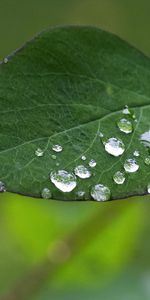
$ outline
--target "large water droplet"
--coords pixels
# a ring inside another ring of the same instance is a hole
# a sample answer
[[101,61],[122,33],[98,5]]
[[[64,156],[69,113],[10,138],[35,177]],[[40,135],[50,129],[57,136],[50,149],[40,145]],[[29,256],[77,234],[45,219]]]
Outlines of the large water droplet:
[[128,115],[130,114],[130,111],[128,106],[126,105],[123,110],[122,109],[123,114]]
[[140,156],[140,152],[137,150],[135,150],[133,154],[135,157],[139,157]]
[[91,190],[91,195],[94,200],[99,201],[106,201],[110,199],[110,189],[107,187],[101,184],[98,184],[94,186]]
[[146,165],[150,165],[150,156],[146,157],[144,161]]
[[120,130],[121,131],[127,134],[131,133],[133,131],[133,127],[131,122],[128,120],[124,118],[120,119],[117,123],[117,124]]
[[84,162],[86,160],[86,156],[83,155],[81,158]]
[[103,142],[105,146],[105,150],[110,154],[116,157],[122,155],[125,150],[125,146],[123,142],[119,139],[113,137],[111,138],[110,138],[106,141]]
[[89,166],[92,168],[94,168],[96,165],[97,164],[95,160],[93,159],[91,159],[89,163]]
[[50,189],[46,188],[44,188],[41,193],[42,198],[46,199],[50,199],[52,197],[52,193],[51,193]]
[[124,164],[124,168],[126,172],[131,173],[132,173],[136,172],[139,168],[139,166],[135,159],[127,159]]
[[146,132],[141,135],[140,138],[141,142],[147,147],[150,147],[150,130]]
[[148,184],[147,189],[147,190],[150,195],[150,184]]
[[61,145],[55,144],[57,145],[53,145],[52,150],[56,152],[61,152],[63,149]]
[[35,155],[38,157],[42,157],[44,153],[44,151],[40,148],[39,148],[35,151]]
[[91,177],[91,173],[85,166],[81,165],[77,166],[74,170],[75,174],[79,177],[83,179],[85,179]]
[[0,192],[6,192],[5,184],[1,181],[0,182]]
[[76,176],[72,173],[68,173],[68,172],[64,170],[60,170],[56,172],[51,172],[50,177],[52,183],[54,183],[54,184],[57,188],[63,192],[70,192],[75,188],[77,184],[76,180]]
[[119,185],[123,184],[125,180],[125,176],[124,173],[123,173],[119,171],[118,171],[114,174],[113,178],[114,182]]

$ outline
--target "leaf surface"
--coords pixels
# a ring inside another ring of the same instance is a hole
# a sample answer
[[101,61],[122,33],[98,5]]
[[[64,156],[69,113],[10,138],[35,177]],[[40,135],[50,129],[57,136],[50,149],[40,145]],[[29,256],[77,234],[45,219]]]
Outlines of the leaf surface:
[[[8,63],[1,63],[0,68],[0,180],[4,182],[8,191],[41,198],[41,190],[46,187],[52,191],[52,198],[62,200],[77,200],[77,191],[85,191],[87,200],[91,199],[90,190],[95,184],[103,184],[109,187],[111,191],[111,199],[125,198],[129,196],[147,194],[147,186],[150,181],[150,167],[145,165],[144,160],[148,155],[149,148],[144,147],[138,138],[144,133],[150,131],[150,60],[146,56],[117,37],[98,28],[72,26],[68,27],[56,28],[44,32],[40,34],[22,48],[8,58]],[[65,170],[72,173],[76,166],[83,164],[89,168],[88,164],[91,159],[95,159],[97,163],[96,167],[91,169],[92,176],[88,179],[77,179],[77,186],[71,193],[64,193],[57,189],[49,180],[50,171]],[[135,150],[139,151],[141,155],[136,159],[140,167],[138,172],[126,175],[126,182],[122,185],[115,184],[112,178],[115,172],[122,170],[125,159],[132,158]],[[116,137],[122,140],[125,145],[125,153],[119,157],[115,157],[107,153],[98,132],[103,133],[106,138]],[[122,110],[125,105],[129,106],[131,113],[135,114],[137,122],[132,120],[134,129],[132,134],[126,134],[120,131],[116,122],[123,117]],[[55,153],[51,147],[56,144],[63,146],[63,152]],[[37,157],[34,152],[39,148],[43,149],[45,154],[41,157]],[[81,160],[82,155],[86,156],[86,162]],[[53,159],[51,155],[57,155],[57,160]]]

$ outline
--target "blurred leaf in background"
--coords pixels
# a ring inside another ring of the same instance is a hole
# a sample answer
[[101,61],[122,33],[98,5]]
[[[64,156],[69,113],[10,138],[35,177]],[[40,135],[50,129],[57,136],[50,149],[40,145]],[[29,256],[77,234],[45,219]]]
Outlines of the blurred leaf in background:
[[[109,224],[105,231],[94,240],[79,256],[75,258],[53,278],[52,282],[47,283],[38,295],[34,297],[35,300],[84,299],[89,300],[108,299],[115,300],[119,299],[126,300],[150,300],[150,262],[149,258],[150,248],[150,222],[149,218],[150,198],[143,198],[139,203],[136,199],[128,200],[128,204],[123,212],[113,223]],[[52,25],[65,24],[87,24],[96,25],[117,34],[148,54],[150,53],[149,29],[150,23],[149,13],[150,4],[148,0],[139,1],[131,0],[85,0],[81,1],[63,0],[29,0],[24,1],[14,0],[0,0],[0,36],[1,40],[0,57],[4,57],[17,48],[40,31]],[[103,205],[96,203],[75,203],[55,202],[31,199],[6,193],[0,196],[0,289],[1,293],[8,290],[29,270],[45,256],[53,241],[63,236],[81,223],[99,208],[103,214]],[[114,206],[118,204],[110,202],[109,205]]]

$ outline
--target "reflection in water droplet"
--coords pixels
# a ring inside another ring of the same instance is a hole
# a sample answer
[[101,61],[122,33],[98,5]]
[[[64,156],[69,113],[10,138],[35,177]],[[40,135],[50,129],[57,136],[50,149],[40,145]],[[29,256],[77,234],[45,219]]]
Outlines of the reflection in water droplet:
[[0,192],[6,192],[5,184],[1,181],[0,182]]
[[133,154],[135,157],[139,157],[140,156],[140,152],[137,150],[135,150]]
[[150,195],[150,184],[148,184],[147,189],[147,190]]
[[42,198],[46,199],[50,199],[52,197],[52,193],[51,192],[48,188],[44,188],[41,193]]
[[39,148],[35,151],[35,155],[38,157],[42,157],[44,153],[44,151],[40,148]]
[[83,155],[81,158],[84,162],[86,160],[86,156]]
[[119,171],[115,173],[113,177],[113,179],[115,183],[120,185],[124,183],[125,179],[125,177],[124,173],[121,172]]
[[150,130],[146,132],[141,135],[140,138],[141,142],[147,147],[150,147]]
[[51,172],[50,177],[52,183],[54,183],[54,184],[57,188],[63,192],[71,192],[76,186],[77,185],[76,180],[76,176],[72,173],[68,173],[68,172],[64,170],[60,170],[56,172]]
[[127,159],[124,164],[124,168],[126,172],[130,173],[134,173],[135,172],[139,169],[139,165],[137,163],[135,159]]
[[123,110],[122,109],[123,114],[128,115],[130,114],[130,111],[127,105],[126,105]]
[[124,118],[120,119],[117,123],[117,124],[120,130],[121,131],[127,134],[131,133],[133,131],[133,127],[131,122],[128,120]]
[[125,150],[125,146],[123,142],[119,139],[112,137],[113,138],[109,138],[108,140],[103,142],[105,146],[105,150],[110,154],[117,157],[118,156],[122,155]]
[[77,166],[74,170],[75,174],[79,177],[83,179],[85,179],[91,177],[91,173],[85,166],[81,165]]
[[144,161],[146,165],[150,165],[150,156],[146,157]]
[[91,195],[94,200],[99,201],[106,201],[110,199],[110,189],[107,187],[101,184],[98,184],[94,186],[91,190]]
[[93,159],[91,159],[89,163],[89,166],[92,168],[94,168],[96,165],[97,164],[95,160]]
[[78,199],[83,199],[85,195],[85,192],[83,191],[77,191],[76,194]]
[[53,145],[52,150],[56,152],[61,152],[63,149],[61,145],[55,144],[57,145]]

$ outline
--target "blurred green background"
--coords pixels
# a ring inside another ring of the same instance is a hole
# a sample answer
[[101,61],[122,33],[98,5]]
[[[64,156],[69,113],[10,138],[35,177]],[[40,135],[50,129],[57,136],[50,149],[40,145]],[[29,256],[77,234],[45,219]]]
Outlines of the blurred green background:
[[[51,281],[49,280],[36,296],[30,298],[36,300],[46,300],[50,299],[57,300],[78,299],[85,300],[119,300],[150,300],[150,220],[149,216],[150,206],[150,197],[144,198],[122,201],[123,211],[112,222],[108,222],[108,226],[80,254],[69,262]],[[150,41],[149,37],[150,19],[149,15],[150,9],[150,0],[75,0],[25,0],[0,0],[0,58],[2,59],[40,31],[50,26],[65,24],[87,24],[96,25],[117,34],[149,55],[150,51]],[[0,294],[9,291],[20,278],[46,255],[52,243],[62,237],[88,218],[93,213],[99,211],[103,215],[103,208],[109,206],[113,207],[117,205],[115,201],[107,204],[95,203],[70,203],[49,201],[32,199],[6,193],[0,195]]]

